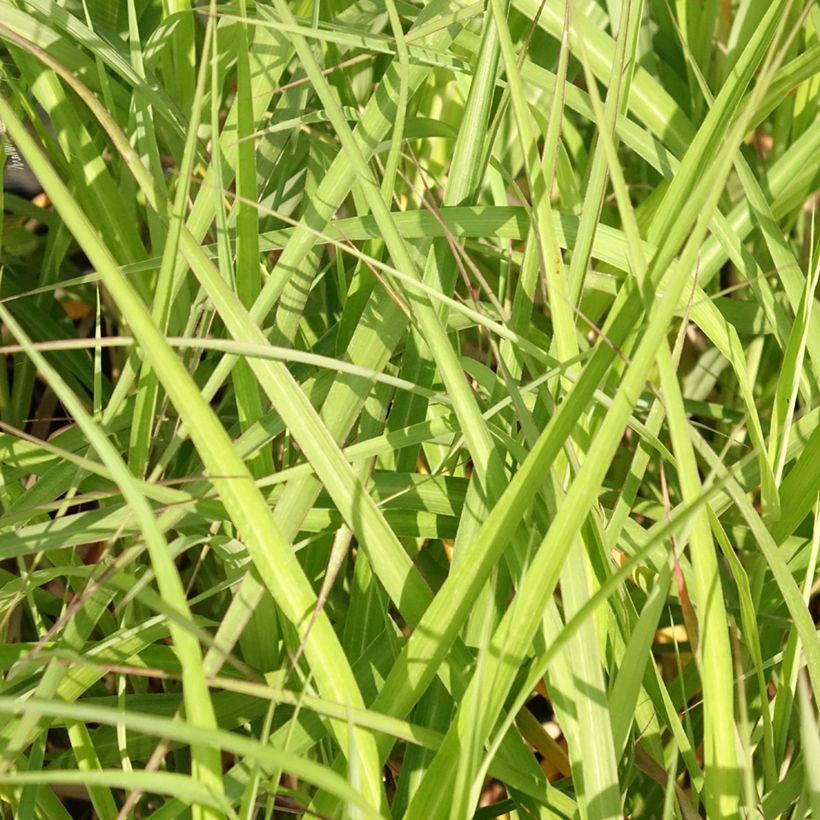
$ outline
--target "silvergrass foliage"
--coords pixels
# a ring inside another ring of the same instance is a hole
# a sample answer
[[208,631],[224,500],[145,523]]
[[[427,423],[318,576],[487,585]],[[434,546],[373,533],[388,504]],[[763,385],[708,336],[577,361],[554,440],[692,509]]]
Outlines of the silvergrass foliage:
[[176,818],[365,817],[802,818],[820,814],[818,585],[820,541],[820,254],[815,217],[820,195],[820,7],[808,0],[676,0],[203,1],[0,0],[0,115],[4,177],[0,229],[0,670],[0,803],[5,818]]

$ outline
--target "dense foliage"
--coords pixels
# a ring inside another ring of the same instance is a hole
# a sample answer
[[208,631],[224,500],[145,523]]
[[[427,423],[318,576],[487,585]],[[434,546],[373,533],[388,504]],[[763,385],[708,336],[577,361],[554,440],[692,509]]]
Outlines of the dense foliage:
[[428,818],[820,817],[820,644],[816,627],[820,512],[820,260],[815,217],[820,187],[820,6],[810,0],[458,0],[232,0],[0,0],[0,120],[4,127],[0,317],[5,367],[0,368],[0,794],[5,818],[250,818],[288,815]]

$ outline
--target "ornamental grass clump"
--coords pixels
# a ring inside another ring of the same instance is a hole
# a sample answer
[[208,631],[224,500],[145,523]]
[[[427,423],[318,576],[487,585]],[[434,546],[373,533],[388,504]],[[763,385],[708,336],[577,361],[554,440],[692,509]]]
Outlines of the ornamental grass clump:
[[798,818],[820,815],[818,556],[820,549],[820,259],[815,217],[820,193],[820,7],[809,2],[458,2],[249,2],[0,0],[0,114],[4,179],[0,227],[0,668],[0,797],[5,818],[393,817]]

